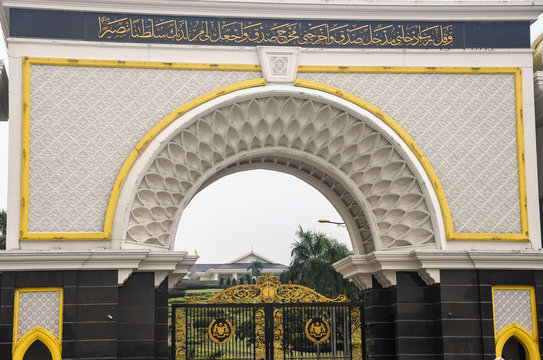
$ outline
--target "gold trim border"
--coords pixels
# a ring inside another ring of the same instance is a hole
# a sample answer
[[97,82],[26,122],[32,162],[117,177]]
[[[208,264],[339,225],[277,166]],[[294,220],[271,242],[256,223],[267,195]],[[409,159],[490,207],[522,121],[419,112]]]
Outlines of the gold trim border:
[[[205,70],[226,71],[260,71],[260,65],[183,63],[100,60],[37,58],[24,57],[23,62],[23,107],[21,167],[21,205],[20,240],[110,240],[113,217],[120,190],[131,167],[141,152],[158,133],[181,115],[199,105],[217,97],[237,90],[266,85],[265,80],[261,78],[235,83],[212,91],[188,102],[169,114],[150,130],[131,152],[125,161],[117,177],[108,202],[103,232],[35,233],[28,233],[29,160],[30,142],[30,65],[45,65],[163,69]],[[408,145],[420,161],[430,178],[439,200],[445,223],[447,240],[522,241],[530,241],[529,235],[527,206],[522,99],[522,76],[520,68],[503,67],[398,67],[376,66],[370,67],[350,66],[298,66],[298,72],[303,73],[317,72],[334,73],[424,73],[447,74],[513,74],[515,87],[518,171],[521,226],[521,234],[485,233],[458,233],[454,232],[451,214],[445,194],[437,176],[426,156],[406,131],[388,115],[373,105],[354,95],[332,86],[303,79],[296,79],[293,85],[323,91],[341,97],[373,113],[394,130]]]
[[451,212],[443,188],[431,164],[422,151],[407,132],[387,114],[372,104],[352,94],[332,86],[308,80],[296,79],[294,85],[326,92],[347,100],[373,113],[394,130],[406,143],[421,162],[431,181],[438,197],[444,218],[447,240],[496,241],[530,241],[529,234],[527,207],[524,141],[522,85],[522,76],[520,68],[504,67],[486,67],[482,68],[466,67],[377,67],[319,66],[299,66],[298,73],[385,73],[389,74],[412,73],[445,74],[510,74],[514,75],[516,114],[517,155],[519,183],[519,198],[521,225],[521,234],[497,233],[458,233],[454,232]]
[[[532,286],[517,286],[515,285],[505,286],[500,285],[491,287],[492,295],[492,299],[493,321],[495,341],[496,351],[496,356],[501,358],[503,347],[510,337],[515,336],[525,346],[531,360],[540,359],[538,339],[537,313],[535,293],[535,288]],[[507,325],[498,332],[496,330],[494,290],[530,290],[530,296],[533,334],[530,334],[529,331],[520,325],[514,322]]]
[[[42,332],[46,331],[54,337],[58,342],[58,349],[61,353],[63,318],[63,309],[64,299],[63,288],[59,287],[34,287],[30,288],[19,288],[15,290],[14,305],[13,327],[13,331],[12,352],[14,355],[22,341],[24,336],[28,334]],[[47,292],[49,291],[55,291],[60,293],[59,309],[59,334],[58,338],[51,333],[46,329],[44,329],[39,326],[33,328],[23,335],[19,341],[18,338],[18,321],[19,303],[19,299],[20,293],[25,292]]]
[[29,169],[30,135],[30,70],[32,65],[70,66],[93,67],[137,68],[154,69],[233,71],[260,71],[260,65],[228,64],[180,63],[129,61],[39,58],[24,57],[23,62],[23,104],[21,172],[21,203],[20,240],[48,241],[53,240],[110,240],[114,213],[118,198],[125,179],[131,167],[139,155],[152,139],[166,127],[180,116],[199,105],[225,94],[238,90],[265,85],[265,79],[259,78],[235,83],[211,91],[187,102],[175,110],[159,122],[145,135],[131,152],[125,161],[117,177],[109,199],[104,222],[104,232],[64,232],[60,233],[28,232]]

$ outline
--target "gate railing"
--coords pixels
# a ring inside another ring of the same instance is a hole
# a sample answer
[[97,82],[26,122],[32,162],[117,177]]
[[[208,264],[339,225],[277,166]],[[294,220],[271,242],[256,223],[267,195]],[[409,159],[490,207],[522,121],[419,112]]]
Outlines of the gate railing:
[[172,360],[194,360],[227,359],[233,360],[310,359],[362,359],[363,337],[361,304],[352,303],[343,295],[332,300],[304,286],[281,283],[276,275],[265,275],[258,278],[257,283],[234,286],[227,289],[207,301],[191,297],[187,303],[172,305],[172,339],[176,339],[172,345]]

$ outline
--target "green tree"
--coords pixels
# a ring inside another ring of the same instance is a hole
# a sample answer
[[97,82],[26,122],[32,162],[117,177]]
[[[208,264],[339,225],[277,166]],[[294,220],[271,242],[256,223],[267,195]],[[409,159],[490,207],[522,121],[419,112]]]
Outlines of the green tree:
[[256,260],[251,262],[251,265],[246,269],[251,271],[251,277],[254,278],[258,278],[262,273],[263,266],[262,262]]
[[251,275],[249,274],[245,274],[244,278],[244,282],[247,284],[251,284],[252,283],[251,279]]
[[4,210],[0,210],[0,249],[5,249],[6,247],[6,237],[7,217],[7,212]]
[[342,294],[353,300],[358,300],[360,296],[360,292],[355,285],[346,280],[333,268],[332,264],[352,254],[352,253],[345,245],[340,243],[335,239],[329,238],[324,234],[310,231],[306,231],[300,226],[296,233],[297,239],[292,246],[291,257],[291,262],[286,271],[282,274],[281,279],[284,282],[291,281],[296,284],[307,286],[328,297],[334,298]]

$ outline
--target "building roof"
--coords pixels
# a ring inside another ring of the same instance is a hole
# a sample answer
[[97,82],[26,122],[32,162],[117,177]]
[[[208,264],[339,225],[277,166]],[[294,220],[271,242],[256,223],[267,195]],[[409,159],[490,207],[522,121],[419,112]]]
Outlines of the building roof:
[[251,251],[241,256],[230,261],[229,263],[245,263],[255,261],[259,261],[263,263],[274,263],[274,261],[267,258],[261,255],[256,253],[252,250]]
[[203,273],[209,270],[213,270],[217,272],[225,271],[230,273],[236,270],[243,273],[247,272],[247,268],[252,265],[252,261],[260,261],[263,267],[262,271],[266,272],[275,271],[280,272],[287,268],[287,266],[276,262],[256,253],[251,250],[251,251],[226,263],[198,263],[194,264],[187,275],[190,279],[192,277],[197,273]]

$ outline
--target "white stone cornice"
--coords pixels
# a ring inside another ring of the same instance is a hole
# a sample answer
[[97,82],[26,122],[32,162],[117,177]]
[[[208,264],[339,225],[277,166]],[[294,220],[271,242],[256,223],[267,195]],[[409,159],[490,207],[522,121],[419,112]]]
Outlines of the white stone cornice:
[[398,285],[397,284],[396,272],[391,270],[381,270],[383,271],[378,271],[373,274],[373,275],[379,283],[383,288],[388,288],[394,286]]
[[161,283],[167,278],[170,273],[167,271],[156,271],[155,274],[155,284],[154,282],[155,288],[160,286]]
[[362,273],[361,274],[357,274],[349,278],[350,281],[354,282],[357,287],[362,291],[367,290],[372,288],[372,274],[368,274]]
[[374,276],[384,287],[394,286],[392,274],[400,271],[417,272],[427,285],[431,285],[440,282],[440,270],[484,269],[489,270],[543,270],[543,250],[505,251],[412,251],[396,251],[392,252],[388,251],[375,252],[367,255],[352,255],[333,264],[334,268],[346,278],[351,280],[363,290],[371,287],[370,276]]
[[516,251],[509,254],[505,253],[479,252],[470,252],[469,255],[476,269],[499,269],[506,270],[510,269],[517,270],[543,270],[543,254],[540,252],[524,252]]
[[[8,47],[15,45],[25,50],[19,53],[9,54],[16,57],[23,56],[33,56],[44,57],[46,54],[36,53],[28,54],[28,48],[33,47],[41,51],[50,52],[51,47],[55,47],[56,52],[62,49],[95,49],[106,48],[107,52],[100,55],[100,59],[112,60],[123,60],[155,61],[147,54],[139,55],[131,53],[129,57],[122,54],[128,50],[154,50],[162,52],[183,50],[185,57],[187,53],[200,52],[204,50],[212,52],[230,50],[237,52],[249,52],[254,56],[255,46],[205,45],[166,44],[156,43],[131,43],[71,40],[24,38],[12,37],[7,39]],[[515,57],[534,54],[531,48],[489,48],[477,49],[473,48],[461,49],[422,49],[362,48],[327,48],[326,53],[349,54],[354,54],[359,56],[361,52],[374,54],[411,54],[416,55],[429,54],[449,56],[453,54],[464,56],[499,55],[509,58],[515,58],[515,63],[503,63],[498,66],[521,66],[526,67],[532,65],[532,58],[528,57],[528,61],[522,62]],[[322,53],[322,48],[302,48],[300,52],[309,54]],[[312,59],[311,63],[305,63],[299,65],[309,65],[320,64],[316,59]],[[474,63],[478,66],[496,66],[498,64]],[[60,53],[54,57],[69,57],[70,54]],[[253,56],[252,60],[245,63],[257,63],[257,58]],[[120,57],[114,51],[122,52]],[[330,63],[322,63],[322,65],[330,65]],[[337,62],[338,66],[344,62]],[[116,55],[110,56],[112,52]],[[181,58],[174,61],[181,61]]]
[[194,255],[188,255],[185,251],[171,252],[153,252],[149,250],[137,251],[132,250],[114,251],[105,250],[83,251],[32,251],[11,250],[7,251],[0,251],[0,272],[12,271],[77,270],[117,270],[119,275],[119,286],[135,271],[155,272],[157,276],[156,281],[160,284],[164,278],[170,274],[174,274],[181,277],[185,275],[196,261],[198,257]]
[[438,269],[420,269],[419,268],[418,273],[422,280],[428,285],[433,285],[437,283],[440,283],[440,270]]
[[118,269],[118,273],[117,271],[118,277],[118,285],[120,286],[124,284],[133,272],[133,269]]
[[293,1],[273,0],[109,0],[70,1],[66,0],[3,0],[3,7],[81,11],[181,15],[233,17],[282,18],[305,19],[332,19],[377,20],[460,21],[464,20],[475,21],[535,21],[543,9],[541,0],[477,1],[392,1],[377,3],[371,0],[352,1],[348,0],[299,0]]

